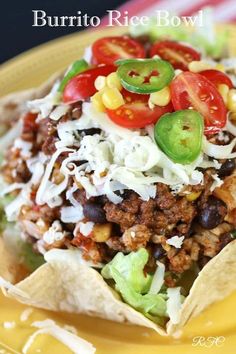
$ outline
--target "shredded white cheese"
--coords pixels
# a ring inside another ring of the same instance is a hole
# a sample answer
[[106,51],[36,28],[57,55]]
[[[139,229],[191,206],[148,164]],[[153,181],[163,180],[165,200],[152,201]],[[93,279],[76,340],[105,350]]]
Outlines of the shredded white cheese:
[[27,354],[35,339],[38,335],[43,334],[48,334],[52,336],[69,348],[73,353],[78,354],[95,354],[96,350],[93,345],[62,327],[58,326],[53,320],[48,319],[43,321],[37,321],[32,323],[32,327],[40,328],[31,335],[27,341],[22,349],[22,354]]
[[21,133],[22,129],[22,120],[19,120],[15,125],[2,136],[1,135],[0,142],[0,151],[5,151]]
[[29,158],[31,155],[32,143],[25,141],[20,138],[16,138],[14,142],[14,148],[21,150],[21,156],[24,158]]
[[78,206],[74,206],[62,207],[61,210],[61,218],[62,222],[67,223],[76,223],[80,221],[84,218],[83,209],[81,205],[76,205]]
[[166,242],[168,244],[175,247],[176,248],[181,248],[185,237],[183,236],[176,236],[178,235],[174,236],[168,239]]
[[62,105],[57,106],[50,114],[49,118],[56,121],[58,120],[67,113],[70,107],[69,105],[64,105],[60,104]]
[[236,158],[236,152],[232,152],[236,144],[236,138],[233,139],[230,143],[231,144],[223,145],[218,145],[211,143],[204,137],[203,140],[203,149],[204,153],[211,157],[218,159],[225,159]]
[[36,202],[38,205],[42,205],[46,203],[47,203],[54,198],[59,196],[59,194],[65,190],[67,186],[68,180],[68,176],[65,176],[65,177],[60,184],[55,184],[50,181],[50,177],[54,168],[55,162],[62,152],[68,152],[73,151],[73,150],[66,148],[62,149],[58,149],[52,156],[49,162],[46,167],[45,172],[42,179],[36,195]]
[[221,180],[217,174],[213,174],[212,177],[214,180],[214,181],[211,186],[210,189],[211,192],[213,192],[215,188],[220,187],[224,182],[225,181]]
[[[13,186],[18,188],[22,188],[20,192],[14,200],[5,207],[6,216],[8,221],[16,221],[22,206],[25,205],[32,205],[32,203],[30,197],[31,191],[31,187],[38,184],[42,177],[44,170],[43,164],[40,162],[35,161],[33,165],[34,167],[32,176],[29,182],[25,184],[13,184]],[[11,189],[12,188],[10,184],[9,189]]]
[[3,322],[3,325],[4,329],[12,329],[16,327],[16,323],[13,321],[7,321]]
[[173,324],[178,324],[180,320],[181,301],[180,287],[176,287],[178,288],[168,288],[167,291],[168,300],[167,301],[167,314],[169,315],[170,319]]
[[27,102],[27,105],[30,111],[37,113],[39,113],[39,115],[37,119],[38,120],[48,117],[54,106],[59,104],[60,102],[61,94],[58,92],[59,82],[56,82],[53,87],[50,93],[46,96],[42,98]]
[[30,316],[33,312],[33,308],[30,308],[30,307],[26,309],[21,313],[20,317],[20,321],[22,322],[26,322],[29,318]]
[[43,240],[48,244],[52,244],[55,242],[62,240],[65,236],[65,232],[63,231],[62,230],[62,226],[59,220],[55,220],[49,229],[45,232],[43,236]]
[[92,59],[92,48],[93,47],[89,46],[85,48],[83,59],[84,57],[84,59],[87,63],[91,63]]
[[221,130],[218,134],[217,139],[218,137],[218,140],[223,142],[227,144],[229,141],[229,136],[225,134],[223,130]]
[[152,282],[148,293],[151,294],[158,294],[161,289],[162,285],[164,284],[165,266],[164,264],[158,261],[157,262],[157,268],[154,274]]

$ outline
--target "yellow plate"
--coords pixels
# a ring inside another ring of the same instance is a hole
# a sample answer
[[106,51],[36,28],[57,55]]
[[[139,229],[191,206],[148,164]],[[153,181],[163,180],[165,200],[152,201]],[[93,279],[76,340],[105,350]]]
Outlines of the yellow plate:
[[[29,335],[36,331],[30,325],[32,321],[50,318],[62,325],[69,324],[76,327],[80,336],[93,343],[97,350],[97,354],[173,354],[192,354],[196,353],[205,354],[234,354],[236,350],[236,316],[234,316],[236,300],[236,292],[223,301],[213,305],[198,317],[194,319],[185,327],[181,338],[171,338],[161,337],[152,331],[144,328],[117,324],[111,322],[84,316],[74,316],[67,314],[57,314],[42,310],[34,309],[32,314],[26,322],[20,321],[20,316],[23,310],[27,307],[6,298],[0,294],[0,353],[22,353],[22,348]],[[65,67],[75,59],[81,56],[84,48],[98,37],[121,33],[125,30],[119,29],[109,29],[70,35],[48,43],[27,52],[15,58],[0,66],[0,96],[14,91],[36,86],[45,80],[56,71]],[[59,354],[71,353],[67,348],[48,335],[40,335],[35,341],[28,353]],[[227,25],[229,32],[229,49],[232,55],[236,53],[236,27]],[[4,322],[13,322],[17,325],[13,328],[9,329],[4,328]],[[200,342],[197,337],[202,337]]]

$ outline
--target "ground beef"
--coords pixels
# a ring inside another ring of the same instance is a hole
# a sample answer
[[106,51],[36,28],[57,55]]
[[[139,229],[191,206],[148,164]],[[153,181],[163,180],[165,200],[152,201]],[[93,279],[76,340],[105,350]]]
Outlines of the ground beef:
[[197,242],[198,244],[202,246],[202,252],[204,256],[213,257],[219,252],[219,248],[220,246],[219,241],[219,237],[209,231],[203,231],[205,232],[199,235],[195,235],[194,238]]
[[6,160],[6,164],[4,164],[1,168],[1,172],[3,175],[6,182],[10,184],[13,183],[24,183],[28,182],[31,177],[31,173],[28,168],[25,161],[20,157],[20,153],[18,149],[14,149],[10,148],[11,149],[8,149],[5,156]]
[[44,142],[42,146],[42,150],[45,155],[49,155],[50,156],[56,151],[56,147],[55,144],[57,140],[58,142],[58,138],[52,135],[51,135],[47,137]]
[[103,262],[106,257],[105,252],[106,254],[106,245],[101,243],[97,243],[92,240],[88,237],[85,237],[79,233],[71,242],[72,245],[78,247],[82,250],[82,254],[84,259],[89,261],[89,260],[94,262],[95,263]]
[[192,202],[188,202],[185,197],[180,198],[173,196],[167,186],[160,183],[157,186],[157,193],[156,198],[146,201],[142,201],[138,195],[134,192],[129,193],[127,197],[125,196],[123,201],[119,204],[116,205],[110,202],[107,202],[104,207],[106,214],[107,221],[119,224],[122,232],[124,232],[129,228],[137,224],[141,224],[146,226],[154,233],[167,235],[171,235],[175,232],[183,231],[187,233],[196,214],[196,208]]
[[156,188],[156,196],[155,200],[157,204],[157,206],[161,209],[169,209],[175,205],[176,199],[172,193],[170,191],[168,186],[164,184],[160,183],[158,183]]
[[54,221],[59,219],[60,217],[60,209],[59,207],[51,208],[46,204],[41,206],[36,205],[32,206],[24,205],[22,206],[20,211],[19,220],[27,220],[31,221],[36,222],[40,219],[42,219],[46,224],[51,225]]
[[28,113],[30,114],[25,114],[23,118],[23,124],[22,128],[21,139],[26,141],[28,142],[32,142],[32,143],[37,140],[36,139],[38,132],[38,124],[36,123],[37,115],[38,114],[34,114]]
[[176,285],[177,279],[174,279],[172,275],[168,273],[165,277],[164,281],[166,286],[169,288],[170,287],[176,287]]
[[123,232],[127,229],[135,224],[136,216],[134,213],[126,212],[123,208],[123,204],[121,203],[119,208],[119,203],[118,205],[112,204],[114,203],[107,202],[104,207],[104,209],[106,213],[106,217],[107,221],[115,223],[120,225],[121,229],[122,233]]
[[120,253],[120,251],[126,253],[127,251],[125,246],[123,242],[121,237],[117,236],[113,236],[109,238],[106,242],[107,246],[111,249],[115,251],[119,251]]
[[127,250],[131,251],[135,251],[142,247],[145,248],[152,234],[150,230],[151,229],[146,228],[148,227],[144,225],[139,224],[141,225],[136,225],[130,228],[125,231],[122,237],[122,240]]
[[192,264],[192,260],[190,256],[191,255],[188,255],[184,249],[181,249],[176,255],[170,258],[169,257],[170,265],[169,269],[174,272],[177,273],[181,273],[186,270],[190,268]]
[[[187,186],[175,196],[167,185],[160,183],[156,184],[156,197],[144,202],[137,193],[126,189],[122,195],[123,201],[117,205],[109,201],[106,196],[94,197],[87,199],[85,190],[78,184],[81,189],[74,192],[73,196],[83,207],[85,221],[91,220],[96,224],[101,223],[112,222],[111,236],[104,242],[95,242],[92,236],[85,237],[79,233],[74,236],[76,224],[64,224],[62,229],[67,230],[66,236],[59,242],[47,247],[67,248],[71,245],[78,247],[82,250],[83,257],[96,263],[101,262],[105,263],[110,261],[119,250],[125,254],[145,247],[149,253],[149,259],[144,271],[155,272],[157,259],[165,264],[167,275],[164,282],[168,286],[175,286],[178,275],[191,267],[194,262],[198,262],[199,268],[213,257],[233,239],[227,223],[221,224],[227,212],[226,206],[221,205],[217,202],[217,208],[213,208],[211,202],[211,213],[216,220],[214,210],[219,211],[219,220],[221,228],[210,230],[195,230],[195,222],[199,223],[196,216],[201,214],[201,210],[209,209],[208,205],[212,200],[211,186],[213,182],[212,175],[216,173],[216,169],[209,169],[204,172],[204,183],[193,186]],[[25,116],[23,120],[23,129],[21,139],[33,143],[32,157],[40,150],[50,157],[56,151],[55,144],[58,140],[57,129],[58,123],[79,119],[82,112],[80,103],[75,103],[68,113],[56,121],[47,118],[36,121],[37,115],[31,114]],[[32,206],[24,205],[20,211],[19,220],[23,225],[23,230],[28,238],[40,239],[54,221],[60,219],[60,208],[50,208],[46,205],[41,206],[35,205],[35,197],[37,190],[36,186],[31,193]],[[19,151],[11,149],[9,152],[7,165],[4,172],[9,183],[18,182],[27,182],[31,176],[24,160],[20,157]],[[61,162],[68,156],[67,152],[61,154],[55,163],[51,179],[56,184],[60,183],[63,177],[60,173]],[[180,249],[176,248],[167,243],[170,237],[184,235],[183,243]],[[79,136],[98,134],[100,129],[93,128],[78,131]],[[63,205],[69,205],[65,193],[61,195],[63,199]],[[196,199],[187,198],[190,193],[197,193]],[[68,188],[74,184],[75,180],[71,177],[68,184]],[[78,166],[87,161],[77,161]],[[174,272],[171,275],[168,271]]]
[[27,183],[30,179],[32,175],[27,166],[25,161],[21,160],[17,165],[15,169],[15,181],[21,183]]

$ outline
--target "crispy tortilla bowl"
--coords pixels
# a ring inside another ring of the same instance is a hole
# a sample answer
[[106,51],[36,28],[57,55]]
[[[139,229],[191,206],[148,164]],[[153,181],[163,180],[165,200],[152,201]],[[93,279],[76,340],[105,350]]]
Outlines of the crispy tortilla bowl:
[[[182,328],[191,318],[196,316],[211,304],[224,298],[233,292],[236,288],[235,280],[236,276],[236,263],[235,259],[236,249],[236,241],[232,242],[208,263],[199,274],[183,304],[179,324],[169,322],[165,328],[160,327],[135,310],[121,301],[119,297],[105,282],[97,271],[82,264],[78,260],[73,254],[68,255],[65,250],[58,251],[63,262],[59,261],[52,253],[47,262],[31,274],[19,262],[0,238],[0,276],[15,286],[9,286],[3,284],[4,294],[25,304],[48,310],[59,311],[89,315],[123,323],[138,325],[153,329],[161,335],[172,335]],[[58,54],[60,45],[67,43],[67,56],[57,59],[52,66],[47,66],[43,60],[48,56],[47,46],[43,46],[19,57],[4,65],[1,69],[1,75],[0,82],[4,82],[2,94],[36,85],[55,71],[62,68],[80,55],[83,46],[95,38],[114,33],[121,33],[119,29],[90,33],[80,35],[80,48],[75,48],[73,44],[77,35],[73,35],[61,40],[56,41],[49,46],[50,53]],[[9,126],[9,121],[16,119],[24,109],[27,100],[43,97],[48,91],[58,74],[37,88],[8,95],[0,100],[0,120],[2,125]],[[16,75],[22,75],[28,67],[29,60],[35,72],[34,61],[41,56],[40,67],[47,67],[47,71],[37,76],[31,75],[30,69],[28,73],[29,81],[20,79],[16,81]],[[235,183],[228,181],[220,192],[224,194],[226,204],[228,201],[232,210],[232,205],[235,201]],[[230,33],[229,40],[229,46],[231,54],[236,53],[236,48],[231,44],[235,42],[235,31],[233,26],[229,26]],[[14,77],[8,74],[14,69]],[[11,77],[7,85],[5,77]],[[207,297],[208,288],[212,290]],[[227,269],[226,273],[221,270]]]

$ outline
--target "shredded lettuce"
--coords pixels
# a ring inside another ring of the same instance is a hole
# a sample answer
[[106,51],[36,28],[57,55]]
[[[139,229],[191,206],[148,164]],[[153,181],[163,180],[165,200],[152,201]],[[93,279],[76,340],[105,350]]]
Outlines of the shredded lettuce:
[[196,26],[190,38],[190,43],[198,49],[198,45],[202,50],[204,54],[210,56],[214,58],[219,58],[223,53],[226,47],[228,34],[227,30],[217,33],[215,28],[213,14],[213,9],[210,7],[206,7],[203,12],[203,26]]
[[4,231],[8,224],[8,223],[4,209],[6,205],[7,205],[15,198],[10,195],[6,195],[6,196],[0,198],[0,234]]
[[132,288],[137,292],[142,294],[147,292],[150,287],[152,279],[152,276],[148,274],[144,274],[143,270],[148,260],[148,253],[145,249],[141,249],[137,252],[132,252],[127,256],[120,252],[114,257],[112,261],[103,268],[103,276],[106,278],[113,278],[111,271],[112,268],[116,269],[125,279]]
[[21,232],[19,226],[15,223],[11,223],[7,222],[2,233],[2,236],[9,250],[15,255],[16,259],[18,259],[19,263],[23,264],[30,272],[32,272],[44,263],[44,257],[40,254],[36,253],[33,249],[32,244],[25,242],[21,237]]
[[44,263],[45,263],[43,255],[39,254],[34,252],[31,244],[27,243],[24,242],[22,245],[21,255],[22,255],[24,262],[24,264],[28,270],[32,272],[42,265]]
[[103,268],[101,273],[104,278],[114,280],[116,289],[121,295],[124,301],[134,308],[143,313],[147,317],[151,319],[155,322],[163,325],[165,321],[165,317],[168,317],[167,312],[167,297],[166,290],[160,289],[159,294],[152,294],[148,293],[152,283],[153,275],[149,274],[145,274],[144,269],[149,257],[147,249],[140,249],[136,252],[131,252],[130,254],[126,255],[120,252],[114,258],[114,259]]
[[155,18],[151,18],[149,22],[144,26],[130,26],[129,30],[131,35],[135,36],[144,35],[148,35],[152,41],[167,39],[186,42],[190,44],[200,51],[205,55],[210,56],[214,58],[218,58],[222,56],[227,46],[227,40],[228,32],[227,30],[217,33],[214,25],[213,10],[211,7],[205,7],[202,11],[202,19],[203,25],[200,25],[197,21],[192,27],[190,32],[189,27],[183,24],[178,27],[168,26],[157,26]]

